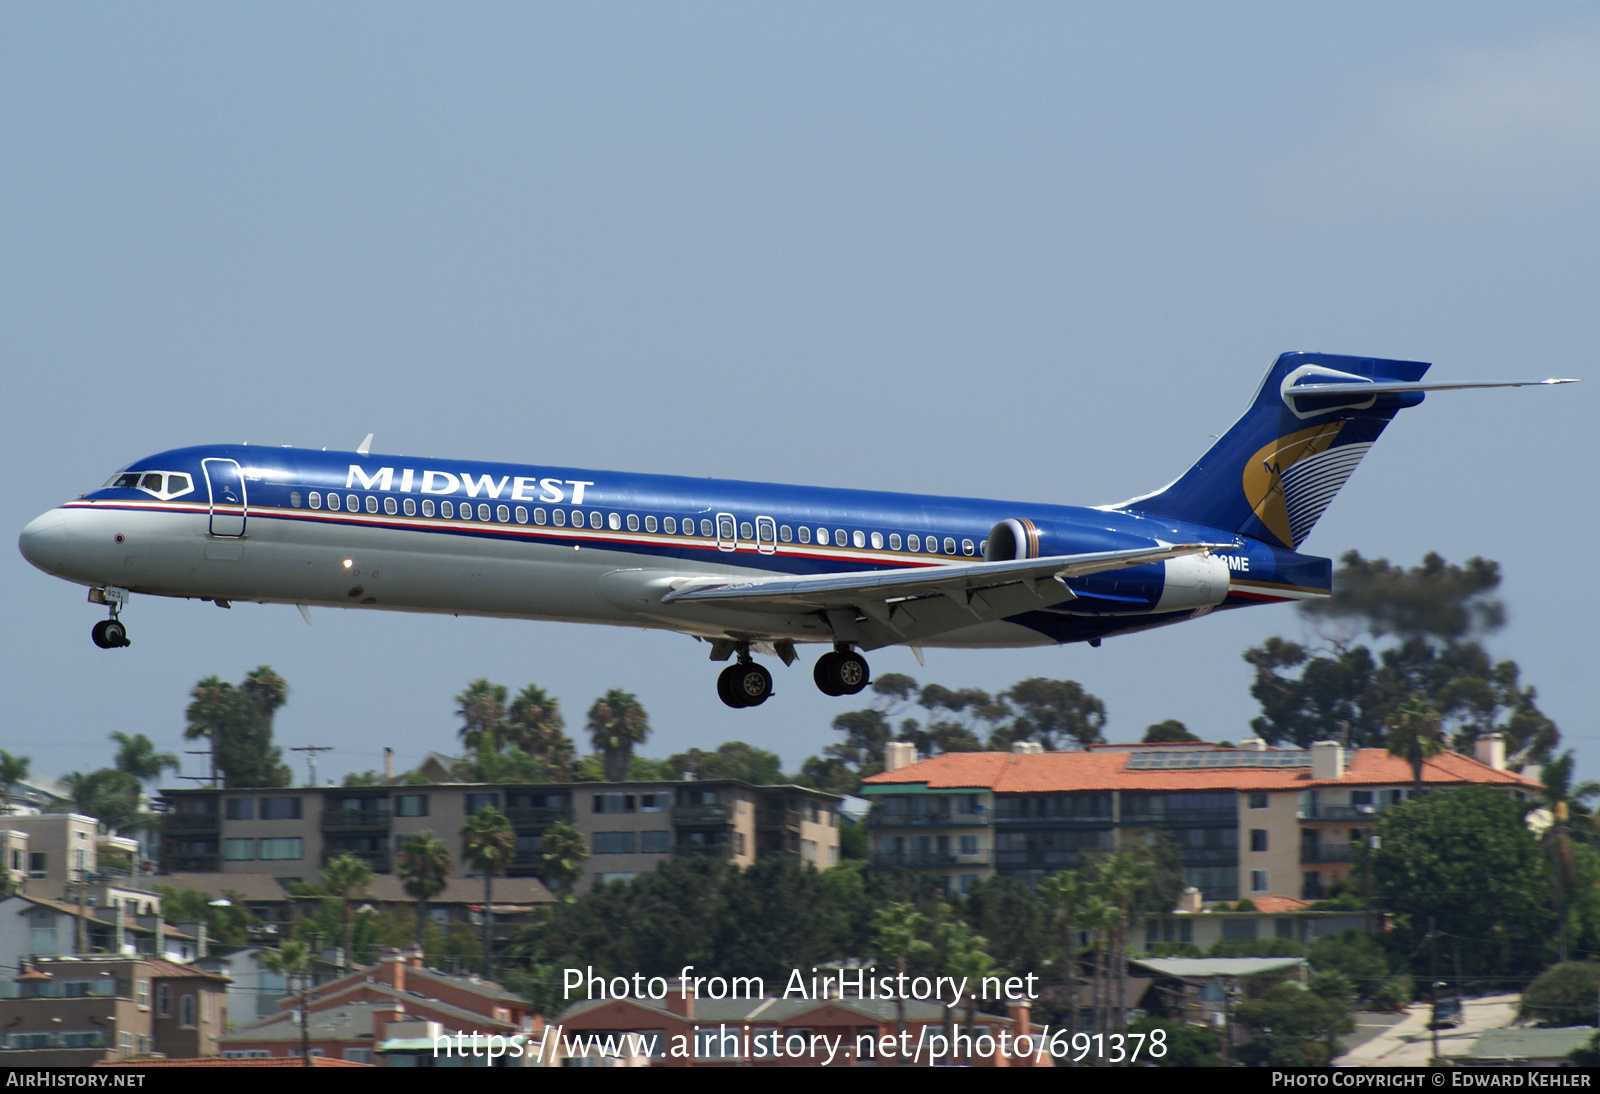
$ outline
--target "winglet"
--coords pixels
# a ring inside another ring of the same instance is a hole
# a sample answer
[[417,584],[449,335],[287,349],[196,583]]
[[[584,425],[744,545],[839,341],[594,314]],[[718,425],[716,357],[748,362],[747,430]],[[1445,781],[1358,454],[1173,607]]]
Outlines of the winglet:
[[371,444],[375,435],[370,432],[356,449],[356,453],[364,456],[369,454]]

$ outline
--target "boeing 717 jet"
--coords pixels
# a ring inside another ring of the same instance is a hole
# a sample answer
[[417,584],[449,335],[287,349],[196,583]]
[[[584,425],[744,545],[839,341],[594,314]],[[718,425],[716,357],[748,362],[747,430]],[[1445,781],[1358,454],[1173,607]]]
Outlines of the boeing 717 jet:
[[1087,507],[794,486],[372,454],[369,437],[354,453],[227,444],[181,448],[138,459],[103,485],[32,520],[20,535],[20,551],[39,570],[89,587],[89,600],[109,610],[91,634],[102,649],[129,645],[123,614],[133,594],[296,605],[308,618],[310,606],[480,615],[666,629],[707,641],[712,661],[731,661],[716,680],[720,698],[733,708],[759,705],[772,693],[772,675],[755,654],[795,662],[798,644],[823,644],[813,679],[829,695],[856,694],[871,680],[865,653],[888,646],[974,648],[1088,642],[1197,618],[1215,610],[1329,596],[1332,562],[1298,550],[1336,493],[1399,410],[1420,404],[1429,389],[1516,386],[1524,383],[1423,383],[1428,363],[1290,352],[1277,358],[1243,416],[1188,470],[1161,490],[1117,504]]

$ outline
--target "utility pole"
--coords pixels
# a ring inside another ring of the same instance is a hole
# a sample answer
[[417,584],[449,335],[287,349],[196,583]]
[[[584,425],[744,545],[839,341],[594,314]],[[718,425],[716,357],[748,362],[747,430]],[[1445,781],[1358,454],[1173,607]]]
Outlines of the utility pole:
[[1367,852],[1364,857],[1365,877],[1366,927],[1369,936],[1376,934],[1375,917],[1373,899],[1373,877],[1372,858],[1381,846],[1381,837],[1374,835],[1367,835]]
[[1428,937],[1430,961],[1430,982],[1431,1012],[1429,1024],[1432,1036],[1432,1057],[1435,1062],[1438,1057],[1438,1025],[1437,1021],[1438,985],[1435,917],[1429,916]]
[[307,754],[310,781],[308,785],[313,788],[317,787],[316,764],[317,753],[333,750],[332,746],[293,746],[290,750]]

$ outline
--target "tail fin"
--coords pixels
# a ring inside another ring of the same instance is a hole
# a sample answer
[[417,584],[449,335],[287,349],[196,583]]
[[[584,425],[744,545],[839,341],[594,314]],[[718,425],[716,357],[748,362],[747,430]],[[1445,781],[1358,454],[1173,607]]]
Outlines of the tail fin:
[[[1113,507],[1229,530],[1293,550],[1303,542],[1329,503],[1398,410],[1422,402],[1421,390],[1350,391],[1348,386],[1415,384],[1428,371],[1429,363],[1297,352],[1282,354],[1268,372],[1248,410],[1185,474],[1158,492]],[[1309,385],[1324,389],[1320,394],[1293,395],[1293,389]]]

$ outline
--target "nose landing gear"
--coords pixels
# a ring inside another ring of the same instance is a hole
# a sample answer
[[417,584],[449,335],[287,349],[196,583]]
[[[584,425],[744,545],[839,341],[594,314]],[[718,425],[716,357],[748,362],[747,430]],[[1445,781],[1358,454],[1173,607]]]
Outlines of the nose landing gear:
[[130,594],[126,589],[108,587],[90,589],[89,602],[109,605],[110,617],[94,625],[91,632],[92,639],[96,646],[103,649],[126,647],[130,645],[125,626],[118,620],[119,612],[128,602]]

